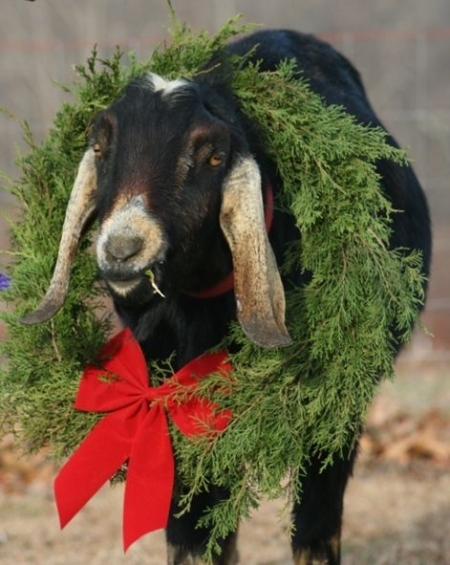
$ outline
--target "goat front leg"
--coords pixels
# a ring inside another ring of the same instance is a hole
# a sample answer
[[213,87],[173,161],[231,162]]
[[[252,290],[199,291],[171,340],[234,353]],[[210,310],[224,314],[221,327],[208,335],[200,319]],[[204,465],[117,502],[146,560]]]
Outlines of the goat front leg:
[[295,565],[341,565],[341,536],[343,505],[343,499],[349,476],[351,475],[356,454],[355,448],[346,459],[336,459],[334,463],[330,465],[320,472],[322,462],[319,458],[313,459],[305,477],[302,481],[303,487],[300,503],[295,503],[293,511],[293,523],[292,546]]
[[[214,506],[228,495],[221,489],[214,488],[211,492],[199,494],[192,502],[190,510],[179,517],[175,517],[179,509],[174,500],[166,532],[168,560],[168,565],[206,565],[203,557],[210,534],[209,530],[205,528],[198,528],[197,523],[207,508]],[[213,565],[235,565],[238,561],[238,557],[236,545],[237,539],[237,532],[231,534],[220,542],[221,550],[220,554],[214,557]]]

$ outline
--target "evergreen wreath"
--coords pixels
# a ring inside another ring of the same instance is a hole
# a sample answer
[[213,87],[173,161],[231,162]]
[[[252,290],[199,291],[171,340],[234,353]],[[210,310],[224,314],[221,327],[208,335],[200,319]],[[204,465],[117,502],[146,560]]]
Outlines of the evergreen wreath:
[[[405,153],[387,144],[384,130],[361,126],[340,107],[326,105],[294,71],[292,62],[286,61],[274,72],[259,72],[258,66],[233,58],[233,88],[246,115],[260,124],[267,146],[283,180],[282,201],[276,202],[295,216],[302,240],[287,251],[282,269],[295,263],[313,274],[308,286],[287,291],[287,326],[294,343],[286,349],[264,350],[248,341],[237,324],[230,328],[230,338],[239,342],[242,349],[231,357],[235,375],[232,382],[214,374],[202,381],[198,391],[233,412],[233,420],[212,446],[210,440],[188,439],[172,429],[178,475],[188,488],[181,505],[186,510],[194,494],[212,484],[230,489],[230,498],[205,514],[200,521],[212,527],[207,553],[218,551],[217,540],[235,528],[239,519],[248,515],[264,495],[271,498],[295,491],[311,454],[325,454],[325,466],[357,439],[380,379],[392,377],[395,338],[406,342],[423,300],[420,253],[388,248],[392,217],[396,212],[381,192],[375,165],[380,158],[406,164]],[[73,265],[70,291],[64,307],[50,322],[35,326],[23,326],[18,319],[34,308],[45,291],[55,261],[65,209],[92,117],[112,102],[131,78],[150,70],[169,79],[195,76],[230,38],[246,30],[235,17],[216,34],[195,33],[175,20],[171,45],[164,44],[142,63],[132,53],[126,66],[119,51],[105,61],[98,58],[95,48],[85,66],[77,66],[78,80],[72,88],[63,87],[73,98],[62,105],[45,140],[37,145],[27,124],[22,125],[30,153],[17,156],[22,176],[9,187],[22,206],[22,220],[10,223],[13,263],[9,271],[13,283],[1,296],[10,307],[0,315],[7,325],[7,336],[0,351],[7,359],[0,373],[0,421],[5,431],[18,423],[21,442],[31,452],[49,445],[56,460],[71,454],[100,417],[72,409],[80,374],[111,334],[111,318],[98,312],[106,291],[96,279],[96,265],[89,251],[92,232],[85,236]]]

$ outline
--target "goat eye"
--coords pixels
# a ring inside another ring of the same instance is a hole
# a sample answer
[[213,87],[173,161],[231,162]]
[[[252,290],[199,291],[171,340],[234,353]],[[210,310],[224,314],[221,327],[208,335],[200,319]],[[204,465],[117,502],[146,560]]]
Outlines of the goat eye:
[[219,166],[224,162],[225,156],[223,153],[218,153],[211,155],[208,161],[209,165],[213,167],[217,167]]
[[99,143],[95,143],[93,146],[93,151],[96,158],[101,158],[102,156],[102,151]]

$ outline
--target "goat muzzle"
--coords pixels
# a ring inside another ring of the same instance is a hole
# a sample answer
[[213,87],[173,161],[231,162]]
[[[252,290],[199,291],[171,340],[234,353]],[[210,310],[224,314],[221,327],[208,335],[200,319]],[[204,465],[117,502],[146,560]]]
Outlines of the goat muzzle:
[[164,261],[167,247],[164,231],[159,222],[153,215],[146,210],[144,200],[141,195],[136,195],[130,198],[119,199],[101,226],[96,248],[98,266],[102,277],[114,291],[123,296],[132,291],[141,281],[146,279],[146,272],[152,272],[155,265]]

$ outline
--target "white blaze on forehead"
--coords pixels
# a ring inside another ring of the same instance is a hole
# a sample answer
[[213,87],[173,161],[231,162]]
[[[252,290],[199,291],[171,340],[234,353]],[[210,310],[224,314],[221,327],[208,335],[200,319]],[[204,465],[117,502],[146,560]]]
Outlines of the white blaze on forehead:
[[158,75],[150,72],[148,76],[149,81],[154,92],[162,91],[162,94],[171,94],[172,92],[189,84],[186,80],[180,79],[173,80],[169,81]]

